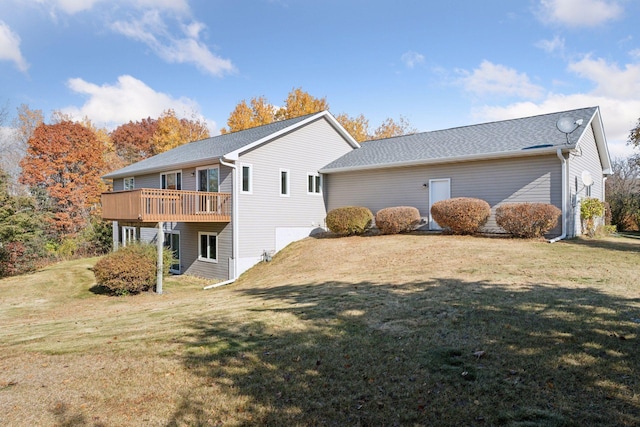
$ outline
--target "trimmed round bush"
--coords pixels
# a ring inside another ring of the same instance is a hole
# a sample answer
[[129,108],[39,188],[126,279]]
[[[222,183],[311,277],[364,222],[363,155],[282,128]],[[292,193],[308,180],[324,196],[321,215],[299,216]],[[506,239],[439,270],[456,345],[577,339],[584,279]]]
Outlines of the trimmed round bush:
[[366,207],[349,206],[334,209],[328,212],[326,219],[326,223],[329,230],[339,235],[355,235],[364,233],[371,225],[373,218],[372,212]]
[[487,221],[491,214],[491,209],[489,204],[483,200],[474,198],[460,197],[439,201],[433,204],[431,208],[431,214],[434,220],[444,229],[454,234],[468,235],[477,233],[480,229]]
[[[157,250],[155,245],[145,244],[129,244],[129,245],[105,256],[96,263],[93,270],[98,284],[105,287],[112,293],[117,295],[134,294],[149,290],[155,285],[157,277]],[[165,248],[163,252],[163,259],[164,275],[168,274],[172,258],[171,252]]]
[[397,234],[399,233],[413,230],[421,221],[421,217],[418,209],[414,207],[402,206],[398,207],[393,207],[385,208],[377,212],[375,216],[375,224],[382,234]]
[[506,231],[516,237],[527,238],[541,237],[556,226],[561,213],[560,209],[553,205],[542,203],[510,203],[499,206],[496,210],[496,223]]

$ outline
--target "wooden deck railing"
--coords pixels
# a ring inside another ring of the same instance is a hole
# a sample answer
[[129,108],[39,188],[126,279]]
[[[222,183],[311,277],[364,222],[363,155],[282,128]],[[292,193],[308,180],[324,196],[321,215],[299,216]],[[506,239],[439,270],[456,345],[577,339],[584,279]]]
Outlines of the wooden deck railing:
[[156,222],[160,221],[175,222],[231,222],[231,193],[218,193],[191,191],[152,189],[142,188],[133,190],[102,193],[102,218],[109,220],[144,222]]

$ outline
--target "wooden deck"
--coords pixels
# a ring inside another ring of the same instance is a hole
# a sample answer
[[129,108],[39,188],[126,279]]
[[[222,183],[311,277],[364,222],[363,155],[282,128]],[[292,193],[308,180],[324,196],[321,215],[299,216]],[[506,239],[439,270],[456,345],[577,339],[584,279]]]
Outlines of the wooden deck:
[[111,220],[131,222],[150,223],[161,221],[168,222],[231,222],[231,193],[218,193],[191,191],[152,189],[143,188],[134,190],[103,193],[101,197],[102,203],[102,217],[107,220]]

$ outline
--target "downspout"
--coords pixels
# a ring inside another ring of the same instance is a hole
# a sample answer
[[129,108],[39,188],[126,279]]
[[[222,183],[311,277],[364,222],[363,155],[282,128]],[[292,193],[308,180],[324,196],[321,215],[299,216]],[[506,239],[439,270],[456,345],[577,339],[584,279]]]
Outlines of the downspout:
[[565,239],[567,235],[566,224],[567,217],[566,206],[567,205],[566,176],[567,162],[559,147],[556,154],[561,161],[562,167],[562,224],[561,226],[562,234],[559,236],[550,240],[549,239],[549,243],[554,243],[560,240]]
[[237,280],[238,262],[238,245],[239,241],[238,214],[238,192],[237,165],[234,163],[229,163],[224,160],[224,158],[220,158],[219,163],[233,169],[232,182],[232,247],[233,269],[233,277],[228,280],[203,287],[205,290],[224,286],[232,283]]

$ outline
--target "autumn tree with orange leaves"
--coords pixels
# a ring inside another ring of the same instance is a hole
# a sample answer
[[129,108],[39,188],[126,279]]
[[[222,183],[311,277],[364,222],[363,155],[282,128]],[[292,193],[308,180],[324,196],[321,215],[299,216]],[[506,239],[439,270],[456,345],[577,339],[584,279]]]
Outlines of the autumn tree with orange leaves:
[[151,141],[154,148],[155,154],[167,151],[183,144],[207,138],[209,137],[209,133],[206,122],[194,116],[190,119],[184,118],[179,119],[173,109],[168,109],[157,120],[157,126]]
[[81,124],[68,121],[63,121],[53,124],[39,124],[28,141],[27,154],[20,163],[22,170],[20,181],[31,189],[32,193],[44,195],[53,214],[52,225],[58,236],[73,236],[88,225],[92,210],[98,206],[100,194],[105,188],[100,178],[105,168],[104,155],[104,144],[94,132]]
[[[293,88],[284,101],[284,107],[276,108],[264,97],[252,98],[249,104],[244,100],[237,104],[227,120],[227,128],[220,129],[222,134],[239,131],[271,123],[277,121],[289,119],[330,109],[326,98],[317,98],[299,88]],[[337,120],[358,143],[374,139],[378,139],[414,133],[416,129],[410,126],[409,121],[402,116],[398,121],[388,118],[377,128],[371,133],[369,127],[369,120],[361,114],[353,118],[345,113],[335,116]]]

